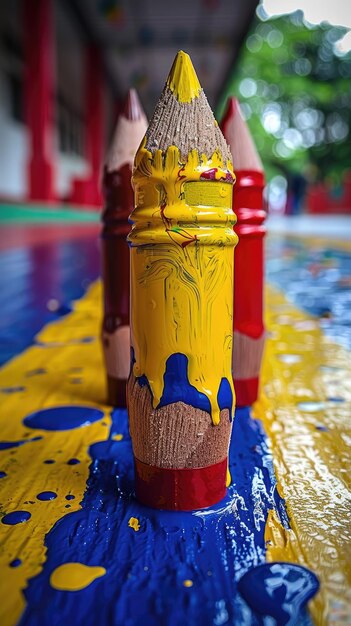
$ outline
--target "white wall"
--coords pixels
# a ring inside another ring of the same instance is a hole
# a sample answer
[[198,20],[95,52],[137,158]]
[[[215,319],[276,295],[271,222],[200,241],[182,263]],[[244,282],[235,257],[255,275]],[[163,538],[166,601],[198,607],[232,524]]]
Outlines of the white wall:
[[27,193],[27,171],[28,149],[28,136],[26,128],[22,123],[16,121],[11,117],[10,110],[10,89],[7,77],[3,70],[0,67],[0,197],[11,198],[9,199],[20,200],[26,197]]

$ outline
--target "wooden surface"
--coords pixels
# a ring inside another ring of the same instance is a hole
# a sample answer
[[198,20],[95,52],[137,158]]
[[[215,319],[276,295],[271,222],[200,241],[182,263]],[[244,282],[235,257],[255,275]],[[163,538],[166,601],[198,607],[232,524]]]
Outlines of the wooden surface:
[[[350,488],[348,473],[349,416],[350,410],[350,326],[339,310],[346,307],[351,281],[351,252],[343,246],[277,238],[268,241],[268,277],[273,286],[267,287],[267,328],[269,333],[265,355],[260,399],[251,412],[244,409],[236,413],[230,455],[230,466],[233,482],[224,501],[212,510],[186,514],[157,512],[140,505],[134,500],[132,455],[126,415],[104,405],[104,375],[99,337],[102,310],[100,282],[93,285],[65,316],[57,313],[26,350],[4,365],[0,373],[1,415],[1,512],[0,535],[2,579],[0,609],[1,625],[103,624],[264,624],[252,599],[245,602],[237,587],[245,572],[259,572],[259,564],[289,561],[305,566],[319,577],[322,589],[310,605],[314,624],[347,624],[350,611],[349,537]],[[46,323],[32,293],[44,292],[49,302],[55,266],[57,285],[65,284],[64,262],[68,264],[79,286],[95,274],[88,266],[89,255],[79,255],[79,271],[63,252],[71,245],[66,240],[45,257],[45,275],[28,266],[43,257],[43,243],[6,251],[7,275],[2,272],[3,317],[32,333],[25,320],[31,308]],[[309,624],[295,593],[286,604],[293,624]],[[44,413],[39,423],[28,418],[34,411],[65,407],[60,414]],[[6,514],[25,512],[22,523],[6,524]],[[63,314],[70,303],[65,286],[60,303]],[[74,243],[75,252],[86,250],[85,244]],[[289,301],[277,286],[288,290]],[[72,408],[83,407],[83,417]],[[2,329],[1,340],[6,343],[6,333]]]

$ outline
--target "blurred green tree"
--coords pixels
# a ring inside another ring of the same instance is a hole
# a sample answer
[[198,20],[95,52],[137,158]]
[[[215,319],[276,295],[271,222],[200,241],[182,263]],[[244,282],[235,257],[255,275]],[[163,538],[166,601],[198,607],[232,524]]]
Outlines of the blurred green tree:
[[231,78],[221,98],[217,113],[221,118],[228,95],[236,95],[241,102],[243,114],[251,130],[265,167],[268,180],[279,173],[287,178],[294,173],[302,173],[310,179],[327,180],[333,185],[339,184],[345,170],[351,167],[351,145],[350,138],[351,116],[351,52],[343,55],[339,52],[336,44],[348,30],[325,23],[315,26],[305,23],[301,10],[290,15],[267,19],[257,17],[244,46]]

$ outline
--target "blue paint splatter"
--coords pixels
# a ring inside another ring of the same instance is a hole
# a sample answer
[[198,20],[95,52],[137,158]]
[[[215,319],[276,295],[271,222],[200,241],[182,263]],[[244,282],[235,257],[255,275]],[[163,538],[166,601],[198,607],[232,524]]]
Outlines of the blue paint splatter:
[[302,566],[290,563],[266,563],[253,568],[246,573],[239,581],[238,590],[252,610],[259,615],[273,617],[277,626],[302,626],[310,621],[306,613],[306,606],[308,602],[317,592],[319,588],[319,582],[316,575]]
[[[225,623],[239,625],[262,626],[262,621],[247,606],[237,590],[237,582],[247,570],[264,561],[266,552],[264,533],[268,510],[275,509],[283,526],[289,525],[283,503],[277,491],[271,454],[260,422],[251,418],[249,408],[236,410],[229,460],[233,482],[225,499],[213,508],[189,513],[158,511],[142,506],[135,500],[132,449],[128,428],[127,411],[114,409],[108,439],[90,446],[92,461],[86,490],[79,511],[68,514],[59,520],[46,536],[47,558],[41,573],[30,581],[25,591],[27,606],[19,626],[57,626],[63,623],[71,623],[74,614],[76,626],[96,626],[97,618],[100,625],[118,624],[152,626],[163,624],[213,625]],[[89,587],[74,594],[53,589],[50,585],[50,575],[55,568],[66,562],[78,562],[105,567],[108,573]],[[128,526],[129,517],[136,517],[141,525],[137,533]],[[124,435],[121,442],[111,440],[116,431]],[[183,584],[186,579],[193,580],[193,587],[187,589]],[[103,602],[96,603],[97,596],[103,598]]]
[[55,407],[41,410],[26,417],[22,422],[27,426],[34,429],[39,429],[51,431],[56,430],[68,430],[80,427],[86,426],[103,418],[103,412],[98,409],[90,407],[78,406],[67,406]]
[[9,565],[11,566],[9,567],[15,568],[21,565],[22,563],[21,559],[17,558],[12,561],[11,561]]
[[38,500],[42,501],[46,501],[53,500],[57,498],[57,494],[55,492],[51,491],[43,491],[36,496]]
[[27,439],[15,441],[0,441],[0,451],[9,449],[19,447],[25,444],[36,441],[40,440],[43,438],[40,436],[29,439]]
[[6,525],[14,525],[22,523],[27,521],[30,519],[31,515],[28,511],[15,511],[5,515],[1,520],[2,523]]
[[69,459],[67,463],[69,465],[75,465],[80,464],[80,460],[76,458],[71,458],[73,459]]
[[73,494],[69,494],[65,496],[66,501],[67,500],[71,500],[75,499],[75,496]]
[[44,464],[54,464],[56,461],[53,459],[48,459],[44,461]]
[[7,476],[7,473],[3,471],[0,471],[0,478],[3,478]]

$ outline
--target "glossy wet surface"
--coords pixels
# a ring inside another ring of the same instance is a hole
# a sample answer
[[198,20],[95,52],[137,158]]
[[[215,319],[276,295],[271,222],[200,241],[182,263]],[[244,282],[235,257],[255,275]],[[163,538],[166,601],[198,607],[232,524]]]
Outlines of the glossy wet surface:
[[[110,410],[104,403],[104,379],[99,337],[101,310],[101,286],[94,285],[84,298],[73,304],[99,272],[96,233],[62,243],[56,233],[51,244],[31,235],[29,244],[0,252],[0,266],[9,268],[10,280],[1,272],[4,288],[0,293],[7,321],[0,329],[3,360],[30,347],[0,371],[1,425],[0,462],[2,522],[0,528],[2,583],[0,610],[2,625],[97,624],[105,625],[208,624],[261,625],[270,623],[302,625],[312,623],[305,606],[321,584],[321,591],[310,605],[315,624],[346,623],[351,604],[346,592],[350,585],[348,549],[350,500],[347,467],[351,390],[350,386],[349,327],[337,313],[347,300],[351,253],[344,247],[325,246],[317,242],[272,238],[268,244],[268,276],[270,281],[288,292],[288,298],[270,287],[267,293],[267,322],[269,335],[262,377],[262,395],[253,412],[245,409],[237,411],[230,454],[233,481],[226,499],[212,510],[185,514],[158,512],[139,505],[133,497],[133,468],[126,412]],[[317,307],[318,293],[333,314],[327,316]],[[50,312],[47,303],[54,298],[60,306]],[[12,293],[12,309],[7,309],[7,295]],[[21,340],[16,340],[16,327],[20,329]],[[35,334],[50,319],[52,324]],[[35,310],[29,322],[27,312]]]

